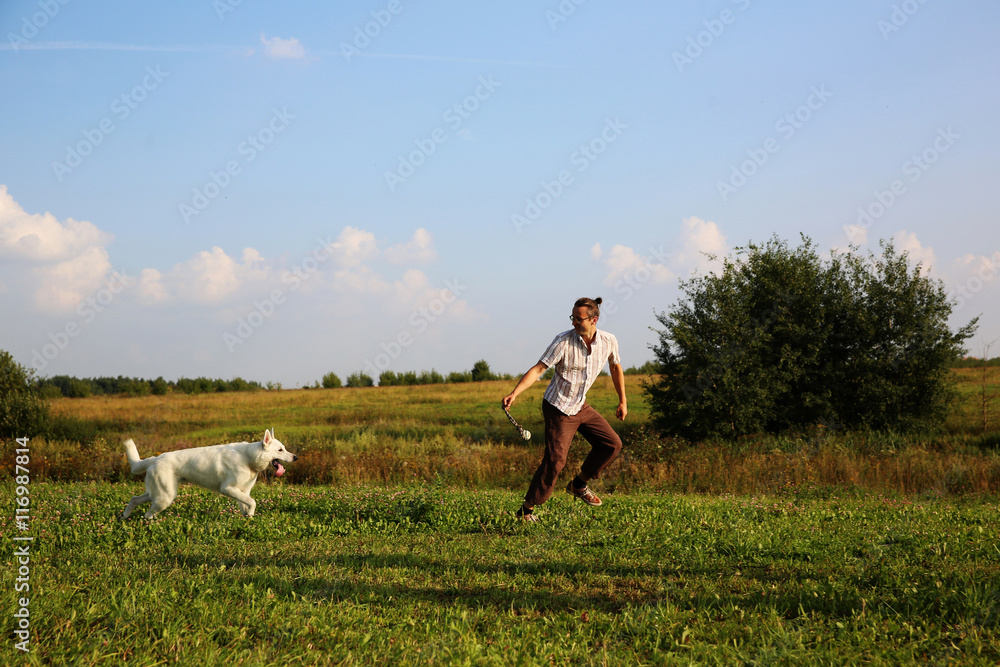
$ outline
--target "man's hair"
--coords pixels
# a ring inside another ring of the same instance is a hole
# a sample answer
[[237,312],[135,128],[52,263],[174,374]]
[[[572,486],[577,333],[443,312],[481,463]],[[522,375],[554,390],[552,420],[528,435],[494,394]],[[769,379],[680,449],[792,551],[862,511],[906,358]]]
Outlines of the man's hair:
[[584,297],[577,300],[574,305],[574,309],[581,307],[587,307],[590,317],[600,316],[600,306],[603,300],[600,296],[594,299]]

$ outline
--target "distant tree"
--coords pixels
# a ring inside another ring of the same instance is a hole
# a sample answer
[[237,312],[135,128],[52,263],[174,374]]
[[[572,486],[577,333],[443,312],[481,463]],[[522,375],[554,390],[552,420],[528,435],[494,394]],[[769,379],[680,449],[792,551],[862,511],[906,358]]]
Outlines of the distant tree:
[[18,364],[7,351],[0,350],[0,438],[35,437],[47,431],[49,424],[49,412],[47,403],[42,399],[33,383],[35,373]]
[[250,381],[238,376],[229,381],[228,386],[228,391],[241,392],[257,391],[262,389],[261,385],[255,381]]
[[52,387],[56,388],[59,396],[71,398],[80,398],[89,396],[94,392],[91,384],[88,380],[83,380],[68,376],[62,375],[44,379],[39,383],[46,395],[51,395],[48,390]]
[[324,375],[322,379],[322,388],[338,388],[342,387],[342,382],[340,378],[335,373],[331,372]]
[[639,366],[633,366],[625,369],[624,373],[627,375],[655,375],[660,373],[660,367],[658,362],[650,360]]
[[480,360],[475,363],[471,371],[471,378],[473,382],[487,381],[496,379],[496,377],[491,371],[488,363],[484,360]]
[[472,382],[472,377],[471,373],[467,372],[460,372],[452,371],[447,377],[447,382],[452,383]]
[[346,384],[347,387],[369,387],[374,386],[374,381],[372,377],[362,372],[357,372],[348,376]]
[[906,254],[897,254],[891,243],[883,242],[881,256],[857,254],[856,249],[823,260],[810,240],[803,236],[803,245],[793,251],[776,237],[763,246],[751,244],[724,260],[721,273],[697,277],[680,285],[685,296],[669,313],[660,313],[659,343],[654,349],[662,374],[646,386],[655,426],[664,433],[698,439],[712,436],[734,437],[757,432],[773,432],[819,424],[852,428],[907,429],[941,420],[951,396],[948,366],[963,352],[962,345],[975,331],[976,319],[952,334],[947,324],[952,308],[942,283],[922,275],[920,265],[911,266]]
[[435,370],[428,371],[422,371],[418,378],[418,384],[437,384],[444,383],[445,379],[443,375]]
[[121,378],[118,384],[118,393],[125,394],[131,396],[145,396],[150,394],[151,390],[150,383],[144,379]]
[[388,370],[380,372],[378,385],[381,387],[397,386],[402,384],[401,379],[394,371]]
[[169,385],[165,379],[161,376],[150,382],[152,395],[165,395],[169,393]]

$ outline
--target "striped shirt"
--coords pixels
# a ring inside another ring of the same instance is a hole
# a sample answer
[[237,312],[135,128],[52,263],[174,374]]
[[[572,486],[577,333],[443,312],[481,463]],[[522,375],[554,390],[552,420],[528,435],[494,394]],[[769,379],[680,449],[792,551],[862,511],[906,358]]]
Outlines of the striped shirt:
[[597,330],[589,352],[586,344],[576,330],[572,329],[556,336],[539,360],[548,367],[554,367],[554,375],[543,398],[564,414],[572,416],[578,413],[585,403],[587,392],[599,375],[607,361],[616,366],[621,364],[616,336],[603,331]]

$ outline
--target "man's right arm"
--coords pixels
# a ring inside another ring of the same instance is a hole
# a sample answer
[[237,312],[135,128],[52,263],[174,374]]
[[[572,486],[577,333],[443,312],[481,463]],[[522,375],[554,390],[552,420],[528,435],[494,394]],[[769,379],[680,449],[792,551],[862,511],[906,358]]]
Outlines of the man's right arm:
[[512,392],[503,398],[501,402],[503,407],[509,409],[515,400],[524,390],[533,385],[542,374],[547,370],[547,366],[543,362],[538,362],[525,373],[519,381]]

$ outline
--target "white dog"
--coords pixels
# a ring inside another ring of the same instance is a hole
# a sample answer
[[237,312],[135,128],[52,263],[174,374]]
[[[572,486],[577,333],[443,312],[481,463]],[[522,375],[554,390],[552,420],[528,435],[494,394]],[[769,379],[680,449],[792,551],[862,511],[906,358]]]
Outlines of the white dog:
[[246,442],[200,447],[168,452],[142,460],[132,439],[125,441],[124,446],[132,474],[146,473],[144,494],[133,496],[121,516],[126,520],[138,505],[152,501],[151,508],[143,515],[148,519],[168,507],[175,499],[180,482],[189,482],[238,500],[243,515],[249,517],[254,515],[256,504],[249,494],[260,473],[273,464],[279,477],[284,471],[281,461],[294,462],[298,457],[289,451],[267,430],[262,441],[251,443]]

